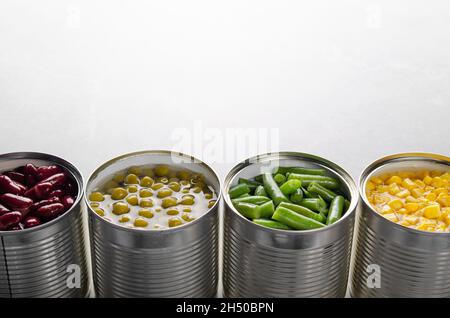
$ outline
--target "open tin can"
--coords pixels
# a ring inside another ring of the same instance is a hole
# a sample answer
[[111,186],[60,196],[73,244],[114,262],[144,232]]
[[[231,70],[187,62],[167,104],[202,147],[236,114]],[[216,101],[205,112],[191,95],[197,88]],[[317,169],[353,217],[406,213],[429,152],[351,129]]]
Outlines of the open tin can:
[[279,230],[264,227],[256,224],[243,216],[234,208],[229,195],[225,194],[223,284],[225,297],[342,297],[346,295],[355,212],[358,200],[357,188],[351,176],[343,169],[330,161],[309,154],[290,152],[279,152],[260,155],[246,160],[232,168],[225,180],[224,193],[228,193],[230,187],[236,185],[239,178],[251,178],[264,172],[271,172],[275,166],[301,166],[307,168],[321,168],[326,170],[327,174],[339,180],[342,186],[342,190],[351,202],[347,211],[341,219],[332,225],[320,229],[303,231]]
[[55,219],[36,227],[17,231],[0,231],[0,298],[59,297],[86,297],[89,293],[89,278],[86,239],[86,222],[81,203],[83,195],[83,182],[82,177],[78,169],[64,159],[48,154],[29,152],[8,153],[0,156],[0,171],[8,171],[32,162],[36,166],[57,164],[72,176],[78,188],[76,200],[70,209]]
[[142,151],[121,156],[105,163],[94,172],[87,183],[86,193],[91,193],[100,187],[116,173],[134,166],[167,165],[174,168],[185,169],[202,174],[217,195],[217,201],[207,212],[197,219],[182,226],[164,229],[136,229],[115,224],[98,215],[90,206],[89,214],[94,283],[96,296],[101,297],[214,297],[217,293],[218,267],[218,215],[220,196],[220,181],[213,169],[203,162],[193,157],[184,154],[167,151]]
[[370,164],[363,172],[360,178],[361,209],[358,217],[355,253],[351,282],[350,295],[354,297],[450,297],[450,232],[428,232],[406,227],[390,221],[375,211],[368,200],[366,193],[366,186],[371,177],[392,172],[418,170],[431,170],[450,171],[450,158],[445,156],[425,153],[404,153],[384,157]]

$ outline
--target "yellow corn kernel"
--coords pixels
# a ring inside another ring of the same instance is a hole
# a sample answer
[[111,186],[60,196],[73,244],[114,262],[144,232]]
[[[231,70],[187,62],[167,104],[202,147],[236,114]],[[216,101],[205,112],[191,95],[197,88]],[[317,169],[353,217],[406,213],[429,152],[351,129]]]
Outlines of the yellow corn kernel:
[[396,183],[393,183],[389,185],[389,193],[392,195],[394,195],[401,191],[399,187]]
[[386,183],[389,185],[396,183],[396,184],[401,185],[402,183],[402,179],[398,176],[393,176],[389,178]]
[[418,230],[427,231],[433,232],[435,229],[435,227],[431,225],[429,225],[425,223],[419,225],[415,228]]
[[411,190],[411,193],[413,197],[417,198],[422,197],[424,193],[422,189],[416,188],[415,188]]
[[430,205],[424,208],[424,215],[426,218],[433,219],[439,218],[441,213],[440,210],[440,206],[437,204],[432,204],[434,205]]
[[444,193],[438,194],[437,201],[441,206],[446,207],[450,207],[450,196]]
[[426,195],[426,199],[430,201],[435,201],[437,198],[436,194],[432,192],[431,192]]
[[420,206],[418,205],[420,204],[416,203],[410,202],[411,203],[406,203],[405,206],[406,210],[410,213],[412,213],[418,211]]
[[408,210],[404,208],[402,208],[398,210],[397,213],[404,214],[408,214]]
[[366,190],[371,191],[375,190],[376,186],[372,181],[368,181],[366,185]]
[[405,221],[406,221],[411,224],[414,225],[418,223],[419,221],[419,217],[411,215],[405,217]]
[[393,222],[398,222],[398,217],[393,213],[389,213],[391,214],[384,214],[383,216],[387,219]]
[[406,189],[402,190],[400,192],[396,193],[396,196],[400,198],[405,198],[409,196],[410,195],[410,191]]
[[381,210],[381,213],[384,214],[392,213],[393,211],[393,209],[388,205],[384,205]]
[[443,185],[443,180],[439,177],[434,177],[431,183],[432,186],[436,188],[442,187]]
[[399,199],[394,199],[392,200],[387,204],[392,208],[392,209],[397,210],[401,209],[403,206],[403,202]]
[[446,173],[442,175],[441,176],[442,179],[445,180],[450,181],[450,173],[446,172],[448,173]]
[[416,203],[420,202],[420,201],[412,196],[408,196],[407,198],[406,196],[406,202],[411,203]]
[[421,180],[415,180],[416,187],[417,186],[423,188],[427,185]]
[[383,180],[379,177],[374,177],[371,179],[371,183],[372,182],[377,185],[379,185],[383,184]]
[[431,177],[427,175],[423,180],[424,183],[428,185],[430,185],[432,183],[433,179],[432,177],[431,179]]
[[450,215],[447,215],[445,218],[444,222],[449,226],[450,226]]
[[439,195],[443,193],[445,194],[449,194],[448,190],[446,188],[442,187],[438,188],[433,191],[436,195]]
[[398,224],[406,227],[408,227],[411,225],[405,220],[398,222]]
[[411,180],[412,179],[407,178],[402,181],[402,186],[407,189],[410,190],[416,187],[417,187],[416,183]]

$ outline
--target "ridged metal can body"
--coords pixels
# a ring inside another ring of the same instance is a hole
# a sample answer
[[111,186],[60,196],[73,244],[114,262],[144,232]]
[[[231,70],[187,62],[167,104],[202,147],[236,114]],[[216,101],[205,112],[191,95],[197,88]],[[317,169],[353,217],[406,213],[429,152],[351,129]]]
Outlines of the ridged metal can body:
[[70,163],[60,158],[47,154],[26,152],[0,155],[0,171],[10,170],[29,163],[40,165],[56,164],[61,166],[72,175],[78,186],[78,193],[77,198],[72,208],[61,216],[49,222],[38,227],[17,231],[6,231],[0,232],[0,297],[14,298],[47,297],[87,297],[89,292],[89,277],[86,240],[86,221],[81,202],[83,195],[83,181],[80,172]]
[[377,213],[370,205],[365,194],[365,186],[371,176],[385,172],[391,172],[416,169],[434,169],[450,171],[450,158],[439,155],[419,153],[405,153],[385,157],[376,161],[367,167],[361,175],[360,184],[361,208],[358,215],[354,262],[352,272],[350,292],[351,297],[403,297],[450,297],[450,233],[442,233],[426,232],[408,228],[390,221]]
[[227,176],[224,185],[224,193],[228,193],[228,189],[237,182],[238,177],[251,178],[264,172],[272,171],[275,166],[297,166],[326,169],[329,175],[341,180],[346,195],[351,201],[350,208],[338,222],[322,229],[306,231],[284,231],[267,228],[255,224],[235,210],[228,195],[224,194],[225,200],[224,223],[224,238],[223,283],[225,297],[342,297],[346,295],[355,211],[358,199],[355,182],[347,172],[332,162],[309,154],[286,152],[280,152],[253,157],[235,166]]
[[133,166],[166,164],[204,174],[208,183],[214,188],[218,197],[216,204],[205,214],[194,221],[180,227],[162,230],[141,230],[122,227],[109,222],[90,209],[91,246],[93,258],[93,272],[96,297],[156,297],[160,298],[185,297],[214,297],[217,293],[218,267],[218,213],[220,197],[220,181],[216,174],[209,166],[195,158],[183,154],[166,151],[145,151],[125,155],[112,160],[103,165],[94,172],[87,185],[87,193],[89,193],[110,176],[119,171]]

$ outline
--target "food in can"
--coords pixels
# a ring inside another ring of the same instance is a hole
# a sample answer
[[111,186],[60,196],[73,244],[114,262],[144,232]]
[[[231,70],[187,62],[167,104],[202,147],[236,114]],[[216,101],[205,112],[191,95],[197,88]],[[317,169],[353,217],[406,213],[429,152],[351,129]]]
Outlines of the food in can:
[[337,222],[349,207],[349,202],[342,190],[340,182],[335,178],[328,176],[325,170],[300,167],[277,167],[273,173],[268,172],[250,179],[239,178],[238,184],[230,188],[228,193],[233,205],[240,214],[257,224],[265,227],[282,230],[309,230],[322,228]]
[[88,197],[91,207],[95,213],[113,223],[121,226],[138,229],[158,230],[181,226],[193,221],[200,217],[216,204],[217,196],[212,186],[208,184],[203,174],[198,173],[185,169],[179,169],[165,165],[158,165],[154,166],[134,166],[116,173],[98,189],[90,193]]
[[381,174],[373,176],[367,182],[365,188],[366,197],[376,212],[391,221],[406,227],[418,230],[433,232],[450,232],[450,172],[421,170],[422,171],[400,171]]
[[12,171],[7,171],[0,174],[0,231],[15,231],[35,227],[48,222],[58,217],[68,210],[74,204],[78,189],[76,187],[72,176],[63,168],[57,165],[43,166],[38,167],[30,163],[19,167]]

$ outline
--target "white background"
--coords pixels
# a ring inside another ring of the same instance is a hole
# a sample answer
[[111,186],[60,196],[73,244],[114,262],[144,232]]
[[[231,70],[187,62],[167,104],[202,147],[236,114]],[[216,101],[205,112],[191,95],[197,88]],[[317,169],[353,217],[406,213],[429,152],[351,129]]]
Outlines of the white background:
[[450,154],[450,5],[447,0],[419,1],[408,0],[384,1],[335,0],[295,1],[198,0],[162,1],[45,1],[1,0],[0,5],[0,141],[1,153],[28,150],[47,152],[62,156],[77,165],[86,176],[101,163],[117,155],[135,150],[192,148],[191,152],[213,164],[223,177],[233,163],[255,153],[249,146],[246,153],[231,153],[232,161],[207,156],[201,138],[196,138],[197,146],[182,144],[173,135],[181,130],[193,135],[195,125],[214,129],[224,136],[228,128],[278,129],[278,143],[266,143],[269,150],[279,149],[314,153],[335,161],[346,168],[357,178],[362,168],[371,161],[385,154],[415,150]]

